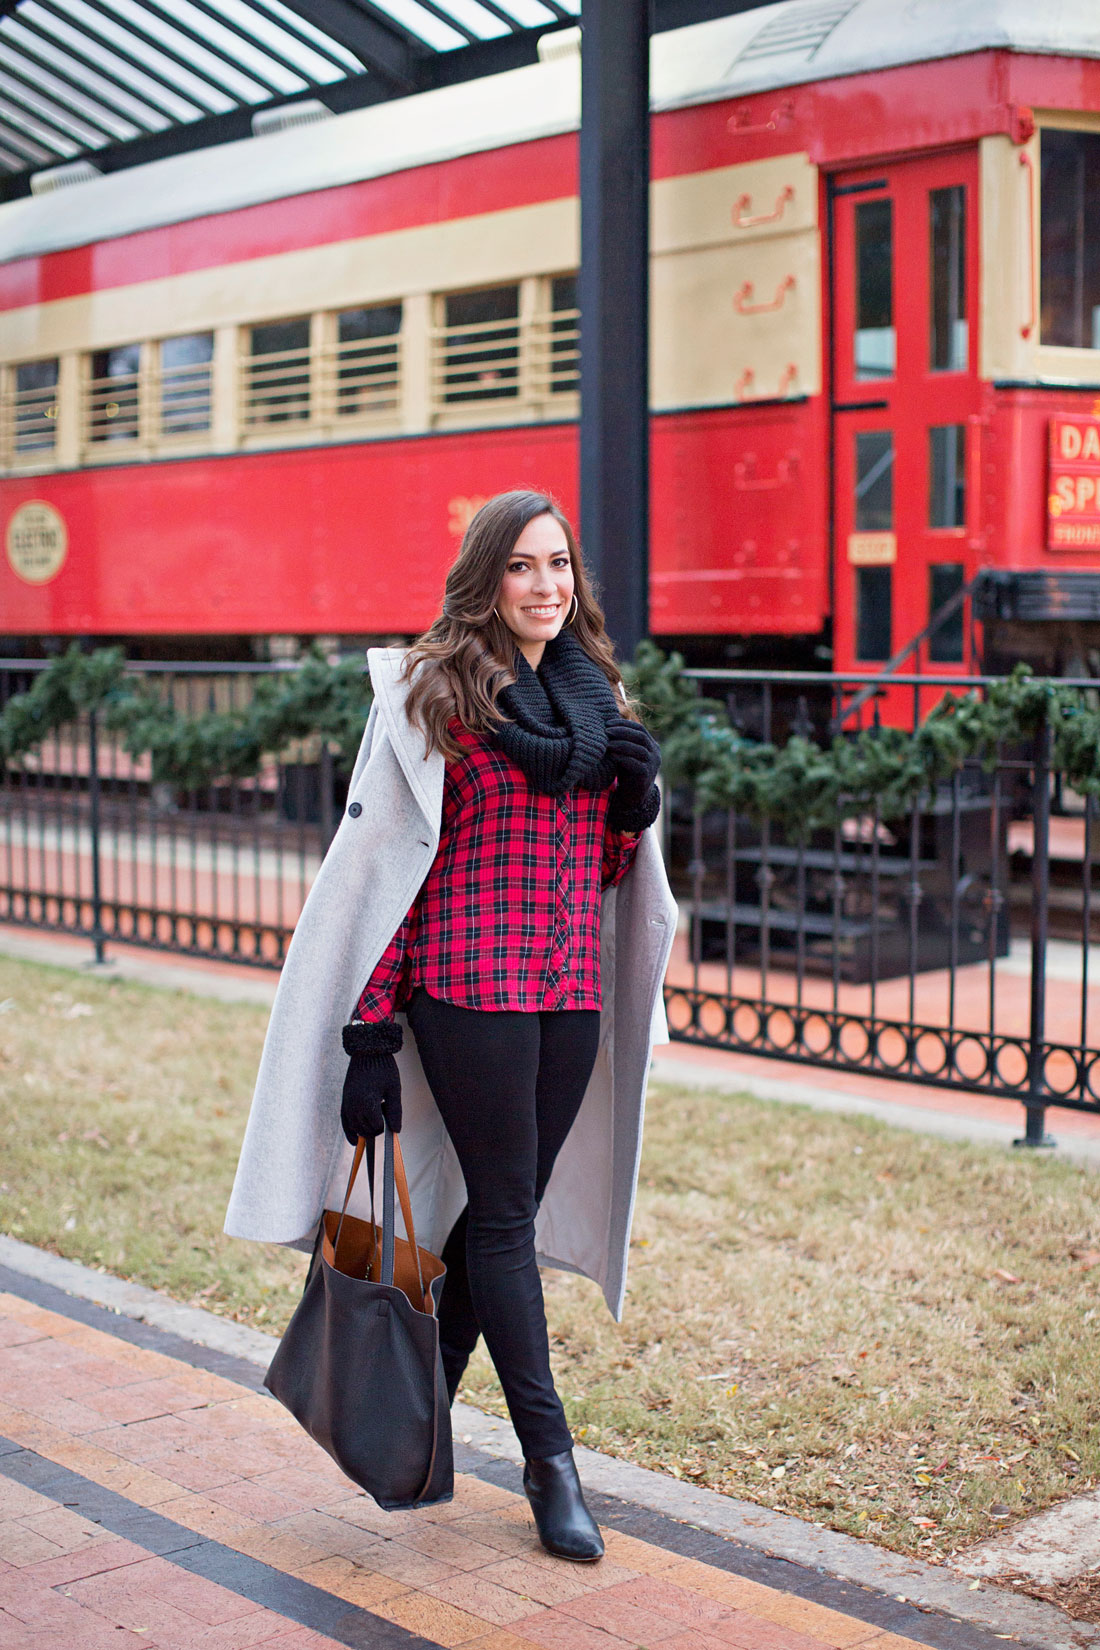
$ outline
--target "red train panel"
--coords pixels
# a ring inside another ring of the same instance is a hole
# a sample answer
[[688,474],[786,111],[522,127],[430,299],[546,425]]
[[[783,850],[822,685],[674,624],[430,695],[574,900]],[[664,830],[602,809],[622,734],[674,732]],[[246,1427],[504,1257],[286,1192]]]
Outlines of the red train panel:
[[[549,489],[575,517],[578,502],[576,426],[558,424],[61,473],[4,482],[2,522],[29,499],[50,502],[66,522],[70,544],[63,568],[48,584],[28,585],[0,561],[0,613],[12,632],[73,633],[404,633],[424,627],[435,617],[442,580],[472,509],[494,492],[517,485]],[[804,404],[662,417],[653,420],[652,575],[654,630],[658,633],[741,631],[817,632],[827,613],[824,497],[811,478],[813,408]],[[764,529],[778,517],[784,528],[777,536]]]
[[654,419],[652,450],[651,624],[655,634],[748,634],[807,635],[819,632],[829,609],[827,491],[820,455],[824,442],[824,404],[820,399]]

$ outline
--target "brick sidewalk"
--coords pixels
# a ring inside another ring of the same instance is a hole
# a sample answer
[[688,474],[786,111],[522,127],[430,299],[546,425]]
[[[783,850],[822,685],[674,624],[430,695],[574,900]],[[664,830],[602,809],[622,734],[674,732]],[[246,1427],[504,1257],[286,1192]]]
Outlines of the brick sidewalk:
[[[731,1650],[918,1650],[921,1644],[991,1647],[994,1636],[879,1598],[877,1620],[849,1615],[615,1528],[603,1507],[608,1557],[592,1568],[566,1565],[540,1550],[525,1499],[484,1472],[460,1471],[453,1503],[415,1512],[385,1513],[348,1482],[277,1404],[244,1379],[240,1382],[9,1294],[0,1294],[0,1650],[247,1650],[321,1650],[340,1644],[383,1650],[439,1645],[478,1650]],[[903,1616],[938,1627],[915,1640],[888,1629]]]

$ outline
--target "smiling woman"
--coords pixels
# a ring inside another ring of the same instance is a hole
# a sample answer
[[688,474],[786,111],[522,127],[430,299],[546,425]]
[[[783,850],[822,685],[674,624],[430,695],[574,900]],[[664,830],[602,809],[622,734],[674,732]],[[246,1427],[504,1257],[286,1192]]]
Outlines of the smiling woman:
[[[659,851],[646,830],[658,814],[658,745],[632,714],[569,521],[546,494],[514,490],[491,499],[474,515],[448,576],[441,616],[403,657],[381,649],[369,653],[376,703],[351,785],[348,814],[299,921],[283,973],[227,1225],[240,1236],[297,1240],[310,1231],[342,1175],[340,1126],[350,1145],[402,1127],[416,1230],[441,1250],[447,1273],[437,1314],[442,1371],[452,1401],[472,1351],[483,1334],[525,1455],[525,1485],[544,1547],[559,1557],[587,1563],[603,1556],[603,1542],[581,1494],[566,1417],[551,1374],[538,1256],[599,1280],[615,1313],[621,1310],[649,1047],[663,1035],[660,993],[676,916]],[[340,1040],[348,1057],[340,1110],[318,1103],[340,1089],[332,1004],[357,1002]],[[606,1004],[601,997],[601,926],[604,900],[616,908],[608,952],[615,984]],[[287,1149],[284,1193],[299,1213],[279,1205],[282,1174],[272,1159],[272,1141]],[[302,1163],[323,1165],[305,1194]],[[609,1035],[616,1008],[626,1022]]]

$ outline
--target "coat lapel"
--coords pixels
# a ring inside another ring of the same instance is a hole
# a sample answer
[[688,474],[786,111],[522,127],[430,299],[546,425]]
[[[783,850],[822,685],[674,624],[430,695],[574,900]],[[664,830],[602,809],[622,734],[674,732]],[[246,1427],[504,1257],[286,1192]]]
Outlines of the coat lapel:
[[444,758],[440,752],[427,753],[423,732],[411,726],[403,711],[408,684],[400,676],[404,650],[373,648],[368,650],[368,663],[379,716],[402,771],[417,802],[434,834],[438,837],[444,766]]

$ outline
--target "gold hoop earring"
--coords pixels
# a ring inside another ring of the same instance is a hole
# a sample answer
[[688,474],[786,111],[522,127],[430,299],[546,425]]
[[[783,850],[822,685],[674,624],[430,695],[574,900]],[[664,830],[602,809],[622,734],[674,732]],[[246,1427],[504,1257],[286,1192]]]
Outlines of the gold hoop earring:
[[569,618],[565,621],[567,625],[572,625],[579,610],[579,602],[575,591],[573,597],[573,608]]

